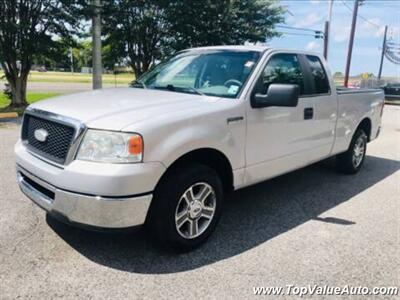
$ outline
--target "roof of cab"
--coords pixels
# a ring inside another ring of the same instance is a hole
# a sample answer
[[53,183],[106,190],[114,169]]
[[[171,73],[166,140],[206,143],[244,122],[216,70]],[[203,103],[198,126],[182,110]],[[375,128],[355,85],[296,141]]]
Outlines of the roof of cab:
[[214,50],[225,51],[253,51],[261,53],[265,53],[267,51],[272,51],[292,53],[317,56],[321,59],[324,60],[323,56],[319,53],[301,50],[290,49],[280,48],[274,48],[264,45],[225,45],[221,46],[211,46],[192,48],[181,51],[180,53],[183,53],[191,51],[210,51]]
[[286,51],[291,53],[295,53],[308,54],[318,55],[318,53],[309,51],[295,49],[285,48],[275,48],[264,45],[223,45],[219,46],[210,46],[191,48],[182,51],[193,51],[200,50],[198,51],[207,50],[221,50],[242,51],[249,51],[264,52],[268,50],[279,51]]
[[263,52],[266,50],[270,49],[270,47],[259,45],[225,45],[221,46],[214,46],[200,47],[188,49],[185,51],[196,50],[222,50],[241,51],[252,51]]

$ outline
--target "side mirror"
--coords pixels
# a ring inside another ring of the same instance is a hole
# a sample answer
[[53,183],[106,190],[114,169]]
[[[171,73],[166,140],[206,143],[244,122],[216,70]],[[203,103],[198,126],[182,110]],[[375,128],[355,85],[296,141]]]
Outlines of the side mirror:
[[299,89],[298,85],[290,84],[271,84],[268,89],[267,94],[263,94],[257,93],[252,96],[251,101],[251,106],[254,108],[259,108],[272,106],[291,107],[296,107],[298,103],[299,93]]

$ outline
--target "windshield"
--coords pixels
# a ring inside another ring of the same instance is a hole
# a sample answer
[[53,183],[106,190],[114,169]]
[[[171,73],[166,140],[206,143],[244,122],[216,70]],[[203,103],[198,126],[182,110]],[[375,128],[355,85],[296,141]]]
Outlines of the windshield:
[[259,52],[253,51],[224,51],[192,51],[181,53],[158,65],[153,69],[149,71],[132,84],[132,87],[143,88],[168,90],[178,92],[198,94],[231,98],[236,98],[254,67],[260,56]]

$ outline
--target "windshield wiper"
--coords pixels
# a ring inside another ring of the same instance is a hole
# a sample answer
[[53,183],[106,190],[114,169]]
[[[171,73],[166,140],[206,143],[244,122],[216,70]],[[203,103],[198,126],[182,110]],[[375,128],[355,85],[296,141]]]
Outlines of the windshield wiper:
[[205,94],[197,89],[193,87],[175,87],[174,85],[170,84],[169,84],[165,86],[156,86],[153,88],[160,89],[165,89],[171,91],[190,91],[199,95],[205,96]]
[[204,93],[197,89],[193,87],[187,87],[188,90],[192,91],[197,94],[199,95],[206,96]]
[[131,87],[135,87],[136,84],[136,86],[138,85],[144,89],[147,89],[147,87],[144,82],[143,82],[139,80],[135,80],[131,85]]
[[151,87],[151,88],[156,89],[164,90],[175,91],[175,86],[174,86],[170,84],[169,84],[165,86],[158,85],[152,86]]

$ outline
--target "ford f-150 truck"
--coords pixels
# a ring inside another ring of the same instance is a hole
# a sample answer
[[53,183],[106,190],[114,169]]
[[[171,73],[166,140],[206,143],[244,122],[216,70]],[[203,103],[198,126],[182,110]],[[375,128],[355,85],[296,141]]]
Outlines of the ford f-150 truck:
[[180,52],[143,75],[126,88],[98,90],[62,96],[30,105],[24,114],[21,137],[15,147],[17,175],[20,188],[26,195],[50,214],[70,223],[95,228],[124,228],[144,224],[157,239],[167,245],[182,250],[190,250],[205,241],[215,229],[223,208],[224,194],[268,179],[334,156],[339,169],[345,173],[359,172],[365,158],[367,143],[375,139],[379,134],[385,96],[381,90],[357,90],[336,88],[327,64],[319,54],[254,46],[221,46],[190,49]]

